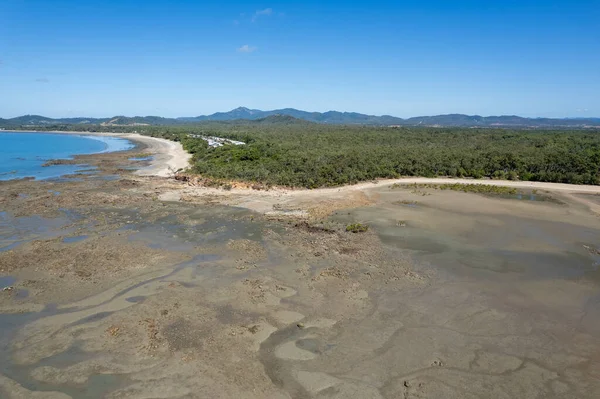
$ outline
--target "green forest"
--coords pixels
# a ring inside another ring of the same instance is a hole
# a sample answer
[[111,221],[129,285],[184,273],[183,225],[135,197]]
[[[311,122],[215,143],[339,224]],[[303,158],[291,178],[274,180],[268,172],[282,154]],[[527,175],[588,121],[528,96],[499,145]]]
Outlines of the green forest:
[[[436,177],[441,176],[503,179],[570,183],[575,184],[600,184],[600,130],[518,130],[482,128],[382,127],[317,124],[296,121],[288,123],[208,123],[182,126],[88,127],[89,131],[132,131],[182,142],[184,148],[193,154],[192,172],[218,180],[236,180],[283,186],[311,188],[342,185],[381,178],[395,178],[405,176]],[[203,139],[189,137],[190,134],[223,137],[248,143],[242,146],[228,145],[211,149]],[[63,125],[63,129],[81,129],[82,125]]]
[[[381,178],[397,178],[403,176],[435,177],[440,176],[540,181],[579,184],[600,184],[600,131],[516,131],[500,129],[431,128],[402,128],[300,124],[260,126],[248,125],[215,124],[193,128],[153,129],[152,134],[178,140],[193,154],[193,172],[217,179],[250,181],[273,185],[311,188],[340,185]],[[186,137],[190,129],[196,134],[223,137],[245,142],[244,146],[227,145],[219,148],[209,148],[203,139]]]

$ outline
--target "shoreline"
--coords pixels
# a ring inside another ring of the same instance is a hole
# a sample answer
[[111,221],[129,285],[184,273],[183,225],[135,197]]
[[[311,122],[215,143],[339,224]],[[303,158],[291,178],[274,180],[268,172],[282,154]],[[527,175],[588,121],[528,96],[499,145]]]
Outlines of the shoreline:
[[[153,154],[150,166],[138,170],[134,173],[139,176],[146,176],[169,177],[179,170],[188,168],[192,155],[185,151],[180,143],[164,139],[146,136],[136,133],[111,133],[89,132],[67,131],[44,131],[4,130],[1,132],[14,133],[56,134],[62,134],[84,136],[100,136],[122,138],[130,141],[134,144],[141,144],[145,146],[145,150]],[[133,151],[136,147],[134,148],[122,151]],[[119,152],[121,151],[112,151],[109,153]],[[96,155],[101,153],[87,155]],[[76,156],[82,154],[73,154]]]

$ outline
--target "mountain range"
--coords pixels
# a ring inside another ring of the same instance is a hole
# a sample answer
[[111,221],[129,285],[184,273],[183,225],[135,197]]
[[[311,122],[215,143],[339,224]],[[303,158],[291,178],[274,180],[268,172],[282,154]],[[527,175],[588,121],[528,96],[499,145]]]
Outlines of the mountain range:
[[193,117],[165,118],[156,116],[132,117],[118,116],[110,118],[49,118],[37,115],[29,115],[8,119],[0,119],[0,127],[44,126],[62,124],[93,124],[109,126],[164,125],[189,124],[213,121],[226,122],[256,121],[262,123],[298,123],[309,122],[331,124],[374,125],[397,126],[436,126],[461,127],[600,127],[600,118],[527,118],[511,115],[485,117],[476,115],[453,114],[415,117],[405,119],[387,115],[377,116],[351,112],[330,111],[326,112],[310,112],[289,108],[267,111],[240,107],[228,112],[219,112],[209,115],[204,115]]

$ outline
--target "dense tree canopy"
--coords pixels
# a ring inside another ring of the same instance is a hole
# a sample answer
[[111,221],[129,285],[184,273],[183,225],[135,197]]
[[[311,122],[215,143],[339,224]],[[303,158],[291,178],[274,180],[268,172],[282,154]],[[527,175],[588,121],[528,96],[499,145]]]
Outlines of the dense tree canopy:
[[182,141],[186,149],[193,153],[193,171],[208,177],[261,182],[267,184],[306,187],[334,186],[379,178],[393,178],[403,176],[440,176],[530,180],[579,184],[600,184],[600,131],[518,131],[490,129],[403,128],[314,125],[282,125],[264,126],[215,124],[194,128],[198,133],[223,137],[246,142],[244,146],[229,145],[218,148],[209,148],[203,140],[189,137],[178,129],[154,131],[154,135],[169,135]]

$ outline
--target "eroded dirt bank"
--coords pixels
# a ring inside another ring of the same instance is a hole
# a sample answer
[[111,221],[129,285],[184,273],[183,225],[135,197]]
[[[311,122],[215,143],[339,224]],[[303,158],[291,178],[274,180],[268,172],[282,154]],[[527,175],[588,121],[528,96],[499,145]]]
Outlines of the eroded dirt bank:
[[[600,396],[600,228],[591,206],[597,197],[559,193],[528,194],[517,198],[501,198],[418,187],[365,186],[359,189],[294,194],[196,188],[174,180],[133,175],[134,162],[127,153],[95,158],[101,173],[53,182],[0,182],[0,290],[0,335],[0,396],[8,398],[351,398],[594,398]],[[349,222],[369,225],[368,232],[355,234],[344,231]]]

